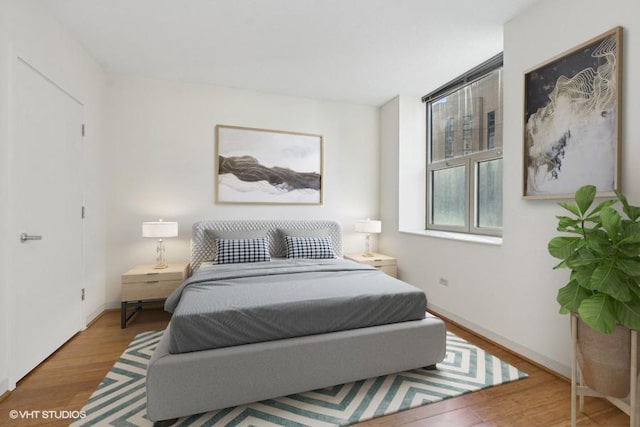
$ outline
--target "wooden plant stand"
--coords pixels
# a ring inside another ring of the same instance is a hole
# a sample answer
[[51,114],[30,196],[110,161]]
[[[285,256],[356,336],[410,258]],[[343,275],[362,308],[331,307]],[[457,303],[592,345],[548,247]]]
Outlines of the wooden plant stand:
[[584,396],[600,397],[606,399],[625,413],[630,416],[630,427],[640,427],[640,421],[638,411],[638,401],[637,342],[637,330],[631,330],[630,380],[630,386],[629,403],[624,399],[604,395],[591,389],[587,386],[583,384],[582,375],[579,369],[577,358],[577,316],[572,313],[571,318],[572,352],[571,381],[571,426],[576,427],[576,397],[579,397],[580,407],[580,412],[584,412]]

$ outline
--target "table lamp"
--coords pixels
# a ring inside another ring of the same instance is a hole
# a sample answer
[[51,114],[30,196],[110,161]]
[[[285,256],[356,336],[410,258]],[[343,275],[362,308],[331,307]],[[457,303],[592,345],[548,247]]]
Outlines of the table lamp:
[[355,226],[355,231],[358,232],[366,233],[366,242],[365,251],[362,255],[366,257],[370,257],[374,256],[370,250],[370,242],[372,233],[381,233],[381,221],[375,220],[365,219],[367,220],[360,220],[356,221]]
[[156,259],[157,263],[153,268],[158,269],[163,269],[168,267],[165,261],[164,256],[165,249],[164,245],[163,238],[178,236],[178,222],[166,222],[161,219],[160,220],[151,222],[143,222],[142,227],[142,237],[149,237],[158,238],[156,251],[157,255]]

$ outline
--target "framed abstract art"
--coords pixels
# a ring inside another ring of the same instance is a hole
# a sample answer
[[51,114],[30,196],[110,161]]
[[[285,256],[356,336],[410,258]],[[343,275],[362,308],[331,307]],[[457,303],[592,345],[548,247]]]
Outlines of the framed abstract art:
[[596,186],[599,196],[613,195],[620,185],[620,139],[622,56],[622,27],[616,27],[526,72],[524,78],[524,173],[523,198],[570,198],[581,185],[591,184]]
[[216,129],[216,178],[216,203],[290,204],[304,204],[317,205],[322,204],[323,135],[232,126],[218,125]]

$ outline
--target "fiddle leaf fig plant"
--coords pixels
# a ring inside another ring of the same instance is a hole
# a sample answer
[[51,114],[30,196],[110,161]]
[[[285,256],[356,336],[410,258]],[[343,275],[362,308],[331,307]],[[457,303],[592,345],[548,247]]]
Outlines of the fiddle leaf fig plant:
[[548,242],[548,251],[552,256],[562,261],[554,269],[567,268],[571,270],[569,281],[558,293],[557,300],[560,305],[560,312],[564,314],[577,313],[585,323],[595,330],[609,335],[619,323],[631,329],[640,330],[640,207],[630,205],[623,194],[616,192],[616,199],[602,201],[592,208],[596,193],[596,186],[586,185],[576,190],[574,203],[560,202],[559,204],[572,215],[558,217],[558,225],[557,230],[568,234],[555,237]]

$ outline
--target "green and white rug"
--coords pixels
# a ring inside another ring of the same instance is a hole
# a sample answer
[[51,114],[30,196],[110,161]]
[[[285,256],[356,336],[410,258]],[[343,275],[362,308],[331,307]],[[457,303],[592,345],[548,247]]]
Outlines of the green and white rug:
[[[369,419],[428,404],[497,385],[527,377],[525,373],[508,364],[453,334],[448,332],[446,358],[433,370],[418,369],[264,401],[182,418],[176,422],[176,426],[322,426],[345,426]],[[138,334],[101,383],[82,409],[84,417],[75,421],[71,426],[152,426],[146,415],[145,377],[147,364],[163,333],[163,331]]]

